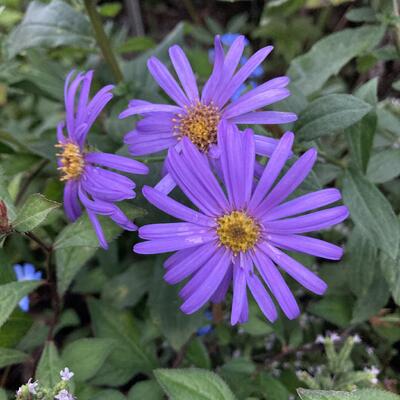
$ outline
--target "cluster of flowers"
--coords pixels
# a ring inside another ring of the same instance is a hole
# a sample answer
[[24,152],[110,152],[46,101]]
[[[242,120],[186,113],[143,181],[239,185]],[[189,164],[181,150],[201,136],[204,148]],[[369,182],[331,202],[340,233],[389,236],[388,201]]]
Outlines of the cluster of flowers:
[[[312,292],[321,295],[326,291],[326,285],[320,278],[282,250],[296,251],[336,261],[342,257],[341,247],[301,234],[329,227],[342,221],[348,216],[347,207],[341,206],[310,212],[341,200],[341,193],[336,189],[325,189],[287,200],[309,174],[317,158],[317,151],[312,148],[296,159],[292,151],[294,133],[286,132],[279,140],[255,134],[252,129],[240,130],[237,125],[290,123],[296,120],[296,115],[290,112],[262,111],[264,107],[285,99],[290,95],[287,76],[274,78],[240,95],[235,94],[272,51],[271,45],[261,49],[244,62],[242,57],[246,41],[243,36],[236,37],[226,52],[218,35],[214,44],[212,73],[200,93],[193,70],[183,50],[176,44],[169,49],[169,56],[179,80],[179,84],[164,64],[152,56],[148,61],[148,69],[159,85],[172,100],[174,104],[155,104],[141,100],[132,100],[119,117],[141,116],[134,130],[126,134],[125,141],[132,155],[139,156],[167,150],[163,179],[153,188],[144,185],[143,194],[149,203],[182,222],[146,225],[139,228],[139,236],[147,241],[136,244],[133,251],[141,254],[174,253],[165,262],[165,280],[172,285],[190,278],[180,292],[183,303],[180,310],[191,315],[210,301],[217,303],[223,301],[231,284],[233,288],[231,324],[242,323],[248,319],[247,287],[269,321],[276,321],[278,314],[267,287],[289,319],[299,316],[299,307],[277,266]],[[67,76],[65,87],[66,121],[58,124],[58,164],[65,184],[64,199],[65,212],[70,220],[76,220],[85,208],[102,247],[108,247],[98,216],[106,216],[126,230],[137,230],[136,226],[115,203],[135,197],[135,183],[127,177],[112,170],[135,174],[148,174],[147,166],[131,158],[100,152],[87,147],[86,137],[97,117],[111,99],[112,86],[103,87],[90,101],[89,95],[93,71]],[[177,186],[197,209],[192,209],[174,200],[169,194]],[[260,163],[257,155],[270,157],[266,165]],[[286,162],[291,158],[295,160],[285,173]]]
[[34,381],[31,379],[25,384],[18,389],[16,393],[16,400],[46,399],[67,400],[73,400],[76,398],[69,392],[69,382],[75,374],[67,368],[64,368],[60,373],[60,382],[56,384],[55,388],[45,388],[40,386],[38,381]]

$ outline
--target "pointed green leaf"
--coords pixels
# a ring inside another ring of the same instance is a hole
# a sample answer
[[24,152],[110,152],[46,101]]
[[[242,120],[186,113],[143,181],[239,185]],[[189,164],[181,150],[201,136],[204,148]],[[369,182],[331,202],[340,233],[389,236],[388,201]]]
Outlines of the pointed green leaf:
[[50,341],[46,343],[44,348],[36,370],[35,379],[39,380],[42,385],[49,387],[54,387],[60,380],[60,372],[64,367],[59,357],[58,351],[54,343]]
[[369,165],[368,164],[367,176],[370,181],[374,183],[382,183],[387,182],[395,178],[400,175],[400,149],[392,148],[393,149],[388,149],[375,153],[371,158]]
[[29,357],[28,354],[25,353],[18,350],[5,348],[0,348],[0,369],[10,365],[22,363]]
[[311,390],[302,389],[298,389],[297,391],[301,399],[302,400],[400,400],[399,396],[392,393],[374,389],[362,389],[351,392],[335,391]]

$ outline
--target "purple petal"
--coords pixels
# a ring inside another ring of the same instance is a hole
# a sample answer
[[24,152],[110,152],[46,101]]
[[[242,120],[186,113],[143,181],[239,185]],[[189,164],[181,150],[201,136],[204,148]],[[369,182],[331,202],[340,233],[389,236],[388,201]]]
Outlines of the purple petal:
[[164,276],[165,281],[171,284],[177,283],[193,274],[207,262],[215,252],[216,248],[214,243],[208,243],[193,249],[182,250],[187,252],[184,257],[181,258],[176,262],[169,265],[168,270]]
[[135,130],[125,135],[124,142],[129,145],[128,149],[132,155],[137,156],[145,155],[159,152],[169,148],[173,146],[177,143],[177,138],[171,134],[173,132],[153,134],[152,135],[146,134],[140,134]]
[[115,205],[114,206],[114,211],[110,216],[111,219],[122,228],[125,230],[131,231],[135,231],[138,229],[136,225],[124,214],[120,208]]
[[294,140],[294,136],[292,132],[286,132],[280,140],[276,148],[266,166],[253,194],[249,205],[249,209],[254,210],[259,206],[279,175],[288,158],[291,153],[291,148]]
[[311,170],[316,160],[317,154],[316,149],[310,149],[298,159],[279,182],[267,196],[259,206],[256,212],[259,216],[263,216],[272,208],[280,203],[294,191],[304,180]]
[[191,66],[184,52],[178,45],[173,45],[169,50],[169,54],[173,65],[184,90],[185,90],[187,96],[191,103],[195,103],[199,101],[198,89],[195,77]]
[[268,256],[266,256],[261,250],[257,249],[255,250],[253,258],[255,264],[263,279],[274,296],[285,314],[290,320],[298,317],[300,310],[294,297],[288,286],[279,272]]
[[152,240],[165,239],[173,237],[183,237],[197,235],[207,234],[212,232],[208,227],[201,226],[186,222],[178,222],[174,223],[149,224],[144,226],[139,229],[139,237],[143,239]]
[[182,108],[177,106],[165,104],[155,104],[148,102],[142,102],[146,104],[142,104],[134,106],[130,106],[119,115],[119,118],[122,119],[136,114],[153,113],[157,112],[178,114],[183,112]]
[[69,180],[66,184],[64,190],[64,206],[65,212],[69,220],[74,221],[80,216],[82,212],[78,199],[78,182],[74,180]]
[[159,132],[171,133],[174,126],[173,118],[175,118],[175,114],[169,113],[165,113],[157,112],[156,115],[147,116],[137,122],[136,127],[137,131],[141,133],[152,133],[156,132],[161,133]]
[[274,247],[266,243],[259,244],[259,246],[262,250],[265,253],[277,264],[287,273],[294,279],[307,289],[316,294],[321,295],[325,293],[327,286],[325,282],[312,272],[306,268],[301,264],[281,251]]
[[231,283],[232,281],[232,265],[230,265],[228,271],[225,275],[222,281],[210,299],[211,302],[216,304],[220,303],[225,299]]
[[208,217],[181,204],[180,203],[157,190],[147,186],[144,186],[142,190],[144,197],[153,205],[168,214],[179,219],[196,224],[211,227],[215,226],[215,221]]
[[325,206],[335,202],[341,199],[341,195],[339,190],[334,188],[329,188],[310,193],[289,201],[273,208],[268,212],[263,221],[271,221],[299,214]]
[[147,166],[140,162],[129,158],[113,154],[105,153],[88,153],[85,157],[86,161],[92,163],[102,165],[111,168],[119,170],[125,172],[136,174],[147,174],[149,170]]
[[155,189],[160,192],[166,195],[168,195],[176,186],[176,184],[172,177],[169,173],[166,173],[162,179],[158,182],[154,188]]
[[239,115],[236,117],[230,119],[231,122],[237,124],[285,124],[293,122],[297,120],[297,114],[289,112],[267,111],[261,111],[259,112],[251,112],[244,114]]
[[349,216],[349,212],[346,206],[339,206],[328,209],[315,212],[307,215],[279,220],[263,222],[265,227],[268,232],[278,234],[288,234],[303,233],[320,230],[337,224],[343,221]]
[[156,81],[169,97],[182,107],[190,104],[186,96],[171,74],[165,66],[155,57],[151,57],[147,63],[148,68],[151,74]]
[[87,213],[90,220],[97,236],[100,246],[104,249],[108,249],[108,245],[104,235],[104,233],[95,213],[87,209]]
[[81,201],[85,208],[90,210],[96,214],[104,215],[109,216],[113,214],[114,210],[114,206],[113,204],[96,199],[97,200],[91,200],[85,193],[82,187],[79,187],[79,191],[78,192],[80,201]]
[[254,135],[255,141],[255,152],[259,155],[271,157],[277,146],[278,146],[279,141],[280,140],[269,137],[258,135]]
[[[239,321],[245,301],[246,295],[247,297],[246,290],[246,274],[244,270],[237,261],[235,263],[233,269],[233,295],[231,315],[231,325],[236,325]],[[235,258],[238,259],[238,257]]]
[[67,127],[68,135],[72,140],[76,140],[75,131],[75,98],[78,88],[84,77],[83,75],[79,73],[72,82],[69,86],[69,81],[73,73],[70,73],[67,78],[65,84],[64,98],[65,98],[66,122]]

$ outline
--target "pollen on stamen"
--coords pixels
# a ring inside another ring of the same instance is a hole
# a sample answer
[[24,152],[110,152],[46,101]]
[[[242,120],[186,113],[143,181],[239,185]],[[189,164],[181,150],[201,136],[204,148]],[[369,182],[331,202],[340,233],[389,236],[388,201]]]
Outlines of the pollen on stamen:
[[174,124],[174,133],[179,139],[186,135],[202,152],[207,152],[210,145],[217,142],[217,128],[220,121],[220,113],[218,108],[212,102],[206,105],[199,102],[189,107],[185,106],[186,113],[177,114],[173,120]]
[[245,252],[253,248],[259,239],[260,235],[260,227],[255,220],[244,212],[240,211],[234,211],[217,218],[217,234],[219,237],[220,243],[230,249],[235,255],[240,252]]
[[63,150],[59,153],[57,153],[57,157],[59,158],[61,165],[58,169],[63,174],[60,179],[62,181],[75,179],[79,177],[82,173],[84,169],[84,158],[82,153],[78,145],[71,142],[65,143],[59,143],[54,146]]

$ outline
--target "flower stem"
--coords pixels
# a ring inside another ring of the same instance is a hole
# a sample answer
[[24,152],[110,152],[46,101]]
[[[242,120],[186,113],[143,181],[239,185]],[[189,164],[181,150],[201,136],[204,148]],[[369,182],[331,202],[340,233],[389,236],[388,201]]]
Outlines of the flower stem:
[[96,39],[105,60],[109,66],[111,70],[115,80],[118,83],[123,80],[123,76],[121,70],[119,66],[116,58],[112,50],[110,43],[106,34],[103,28],[103,25],[100,17],[96,9],[96,0],[84,0],[85,7],[92,25],[93,29],[95,33]]

